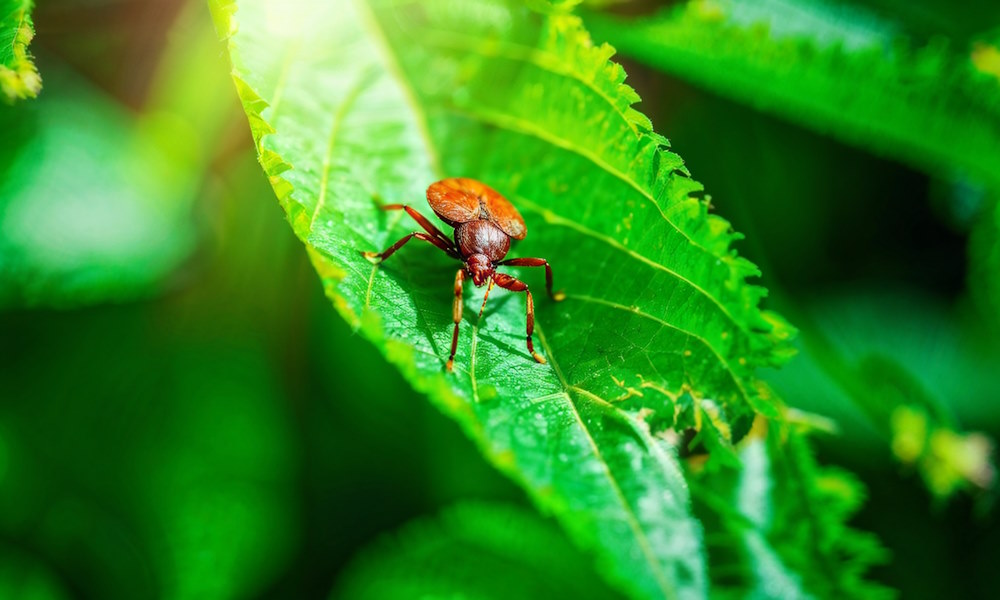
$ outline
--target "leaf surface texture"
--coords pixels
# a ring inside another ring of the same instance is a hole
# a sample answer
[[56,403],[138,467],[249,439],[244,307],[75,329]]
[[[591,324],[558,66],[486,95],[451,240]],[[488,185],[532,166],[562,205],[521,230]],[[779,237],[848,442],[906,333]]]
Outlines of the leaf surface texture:
[[[333,2],[321,9],[308,2],[210,2],[220,33],[228,37],[236,85],[248,116],[261,162],[297,235],[305,244],[336,308],[447,413],[457,419],[493,463],[520,483],[542,509],[553,513],[577,541],[596,550],[604,573],[635,597],[702,597],[707,592],[700,528],[690,514],[687,488],[669,446],[654,433],[667,425],[700,427],[722,447],[746,430],[756,410],[776,415],[775,401],[757,388],[753,368],[783,361],[789,329],[779,317],[758,311],[762,289],[745,283],[757,269],[729,248],[737,237],[725,220],[710,214],[701,187],[632,104],[638,99],[606,46],[594,46],[577,18],[554,9],[542,14],[509,2]],[[506,195],[524,215],[529,233],[508,256],[547,257],[569,298],[558,304],[545,297],[541,269],[509,269],[535,290],[536,344],[549,363],[538,365],[524,352],[525,296],[495,290],[483,318],[477,318],[483,292],[467,285],[461,334],[454,374],[444,372],[452,334],[452,283],[459,264],[416,239],[379,266],[365,261],[360,252],[383,249],[417,227],[398,213],[379,212],[377,203],[408,203],[430,216],[423,192],[432,181],[453,176],[475,177]]]

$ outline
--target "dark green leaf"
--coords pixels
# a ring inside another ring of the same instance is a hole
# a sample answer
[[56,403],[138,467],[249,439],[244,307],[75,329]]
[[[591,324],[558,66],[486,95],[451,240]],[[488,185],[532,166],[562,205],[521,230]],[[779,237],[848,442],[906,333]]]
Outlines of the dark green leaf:
[[362,552],[346,570],[334,593],[334,598],[351,599],[474,598],[478,599],[539,598],[609,599],[619,596],[599,579],[591,567],[589,558],[580,553],[553,524],[526,510],[499,505],[463,504],[449,509],[433,520],[425,519],[409,524],[390,538],[383,539]]
[[[2,551],[4,541],[36,558],[35,572],[50,569],[75,598],[131,599],[140,598],[256,598],[286,571],[300,542],[302,462],[300,431],[290,416],[284,368],[272,360],[275,348],[284,348],[291,319],[265,311],[277,297],[286,297],[305,264],[292,258],[298,243],[283,231],[252,154],[228,172],[227,196],[210,199],[228,208],[226,230],[244,233],[212,255],[200,284],[187,293],[151,301],[68,311],[19,311],[0,314],[0,533],[0,599],[21,597],[4,593],[5,566],[32,575],[28,566],[9,561]],[[261,272],[271,275],[247,297],[248,282],[259,283]],[[262,313],[277,321],[260,325]]]
[[[16,600],[66,600],[72,597],[54,572],[43,561],[27,552],[0,543],[0,598]],[[0,465],[0,475],[2,475],[2,465]]]
[[[896,23],[859,8],[818,0],[771,0],[764,2],[745,0],[692,0],[643,18],[625,19],[594,13],[586,21],[599,39],[607,40],[627,54],[743,102],[780,115],[833,136],[909,162],[933,174],[961,175],[1000,188],[1000,55],[996,37],[982,34],[969,46],[936,36],[925,42],[914,42]],[[984,28],[1000,26],[1000,19],[980,24]]]
[[851,443],[839,451],[863,455],[866,462],[889,456],[887,445],[897,460],[918,470],[933,494],[945,498],[961,488],[978,489],[991,487],[996,482],[989,441],[980,434],[962,432],[959,422],[976,422],[978,427],[989,427],[987,407],[1000,391],[996,378],[981,377],[997,361],[995,347],[986,347],[958,327],[952,311],[911,288],[826,296],[822,301],[808,303],[799,318],[804,324],[802,357],[791,367],[768,377],[781,394],[796,399],[796,406],[834,416]]
[[705,474],[695,479],[693,494],[705,527],[710,560],[709,573],[719,590],[738,598],[883,598],[893,596],[888,589],[865,580],[863,575],[871,566],[887,561],[886,552],[873,536],[847,527],[846,522],[860,506],[864,492],[857,481],[845,473],[817,465],[803,437],[793,429],[771,424],[767,430],[751,433],[739,449],[740,470]]
[[1000,329],[1000,266],[1000,203],[994,200],[982,207],[982,215],[977,221],[970,235],[969,244],[970,263],[968,280],[971,294],[983,317],[991,325],[994,336]]

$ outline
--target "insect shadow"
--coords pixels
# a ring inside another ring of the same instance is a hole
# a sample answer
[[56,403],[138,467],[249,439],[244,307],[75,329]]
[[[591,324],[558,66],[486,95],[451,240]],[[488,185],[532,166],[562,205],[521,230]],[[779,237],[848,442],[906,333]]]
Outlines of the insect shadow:
[[489,342],[494,346],[502,350],[506,353],[517,354],[520,343],[520,336],[514,333],[507,334],[510,338],[519,340],[517,345],[511,343],[506,339],[498,336],[499,331],[489,332],[485,332],[479,329],[477,335],[481,341]]
[[[501,294],[497,296],[495,291],[490,297],[490,302],[486,303],[485,307],[481,314],[481,318],[478,310],[469,314],[466,320],[473,324],[481,327],[488,317],[497,313],[508,305],[515,298],[510,294]],[[472,305],[478,305],[477,301],[469,304]]]
[[412,335],[419,332],[444,367],[445,361],[440,358],[446,349],[438,344],[435,334],[452,321],[451,311],[443,309],[441,289],[447,289],[453,277],[452,269],[450,265],[442,261],[433,248],[414,248],[414,252],[401,255],[398,262],[386,263],[379,266],[374,286],[383,286],[390,285],[400,289],[406,290],[414,309],[415,326],[406,329]]

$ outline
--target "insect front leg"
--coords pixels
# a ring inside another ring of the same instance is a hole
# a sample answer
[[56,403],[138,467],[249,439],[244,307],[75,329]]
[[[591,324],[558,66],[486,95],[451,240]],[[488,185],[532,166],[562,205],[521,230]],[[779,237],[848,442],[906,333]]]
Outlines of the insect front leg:
[[531,292],[526,284],[511,276],[504,274],[495,274],[494,280],[498,286],[511,291],[518,292],[522,291],[526,293],[527,312],[526,323],[526,341],[528,352],[538,363],[545,364],[546,360],[534,350],[532,337],[534,326],[534,315],[533,300]]
[[[409,205],[398,204],[381,205],[381,209],[386,211],[393,210],[404,210],[408,214],[426,231],[434,237],[444,242],[454,251],[454,241],[445,234],[418,211]],[[456,252],[456,258],[458,257]]]
[[561,301],[565,299],[565,294],[562,290],[553,293],[552,289],[553,283],[553,277],[552,270],[546,259],[542,258],[512,258],[500,262],[499,265],[520,266],[535,267],[544,266],[546,275],[546,287],[548,295],[555,301]]
[[441,240],[423,232],[414,232],[405,236],[387,249],[380,253],[368,251],[362,251],[362,255],[370,261],[376,264],[389,257],[410,240],[414,237],[428,242],[432,244],[454,257],[455,253],[451,247]]
[[459,325],[461,321],[463,304],[462,299],[462,293],[465,275],[464,269],[459,269],[456,275],[454,287],[454,293],[455,295],[453,307],[453,315],[454,327],[450,355],[446,365],[447,371],[451,372],[453,368],[454,357],[456,353],[459,334]]

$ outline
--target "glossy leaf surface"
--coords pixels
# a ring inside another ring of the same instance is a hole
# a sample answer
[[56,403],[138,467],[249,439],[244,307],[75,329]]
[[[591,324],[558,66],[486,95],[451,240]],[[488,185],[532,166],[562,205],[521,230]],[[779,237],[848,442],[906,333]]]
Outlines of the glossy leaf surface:
[[[320,9],[308,2],[216,2],[211,3],[221,33],[228,37],[237,88],[246,109],[262,163],[298,237],[304,242],[337,310],[383,350],[390,361],[460,423],[493,463],[517,480],[544,510],[553,512],[577,541],[596,550],[605,573],[635,597],[701,597],[707,591],[699,528],[689,513],[686,487],[668,444],[650,433],[650,425],[698,426],[721,447],[748,427],[755,409],[778,414],[753,377],[753,367],[783,361],[787,325],[756,308],[763,291],[744,282],[757,269],[729,249],[736,237],[725,220],[710,214],[700,186],[632,104],[637,100],[607,47],[594,47],[576,17],[505,2],[337,2]],[[543,295],[543,273],[511,269],[536,289],[536,342],[549,364],[535,364],[524,349],[525,306],[523,296],[495,291],[483,319],[477,318],[483,292],[468,288],[454,375],[443,371],[451,339],[451,285],[459,265],[429,245],[414,240],[380,266],[366,262],[360,252],[383,249],[415,227],[398,214],[378,211],[377,203],[410,203],[430,217],[423,193],[431,182],[450,176],[474,177],[503,193],[523,213],[529,233],[510,255],[547,257],[569,298],[558,305]]]

